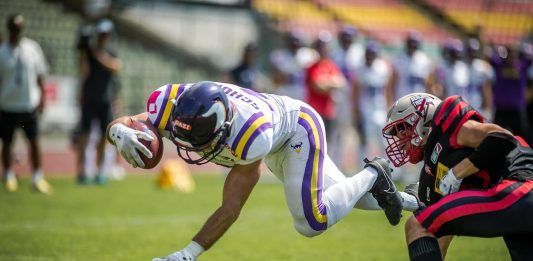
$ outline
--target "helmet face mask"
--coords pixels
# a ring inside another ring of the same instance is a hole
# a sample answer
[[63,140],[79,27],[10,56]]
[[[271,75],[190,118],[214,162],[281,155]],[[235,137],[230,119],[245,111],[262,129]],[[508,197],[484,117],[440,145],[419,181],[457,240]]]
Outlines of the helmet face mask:
[[193,85],[182,94],[175,103],[171,116],[172,127],[171,134],[171,138],[177,147],[178,155],[188,163],[193,164],[201,165],[210,161],[220,154],[224,148],[225,141],[229,134],[231,114],[230,105],[225,93],[219,85],[213,82],[200,82]]
[[399,167],[410,161],[413,164],[420,162],[423,158],[423,152],[424,146],[431,129],[432,119],[437,106],[442,102],[435,96],[423,93],[415,93],[404,96],[397,101],[390,110],[387,117],[387,125],[383,128],[382,133],[387,143],[385,151],[388,157],[395,166]]

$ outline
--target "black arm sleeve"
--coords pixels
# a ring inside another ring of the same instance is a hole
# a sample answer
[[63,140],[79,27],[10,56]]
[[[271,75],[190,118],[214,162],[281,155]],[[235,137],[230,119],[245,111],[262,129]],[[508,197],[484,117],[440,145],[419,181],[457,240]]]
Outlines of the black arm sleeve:
[[506,157],[511,151],[517,147],[517,142],[515,138],[511,135],[504,133],[498,132],[494,132],[489,134],[481,143],[477,149],[468,157],[471,162],[479,169],[484,170],[490,170],[503,165],[501,164],[506,162]]

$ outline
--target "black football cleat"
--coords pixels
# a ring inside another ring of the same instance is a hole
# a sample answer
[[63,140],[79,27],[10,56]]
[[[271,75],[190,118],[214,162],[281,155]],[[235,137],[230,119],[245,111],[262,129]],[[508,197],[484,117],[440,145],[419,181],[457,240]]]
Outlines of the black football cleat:
[[392,170],[389,165],[390,161],[376,156],[373,160],[364,159],[365,164],[365,168],[370,166],[376,170],[378,174],[376,181],[369,191],[377,201],[379,205],[384,211],[389,223],[394,226],[398,224],[402,216],[402,199],[392,180],[391,175]]

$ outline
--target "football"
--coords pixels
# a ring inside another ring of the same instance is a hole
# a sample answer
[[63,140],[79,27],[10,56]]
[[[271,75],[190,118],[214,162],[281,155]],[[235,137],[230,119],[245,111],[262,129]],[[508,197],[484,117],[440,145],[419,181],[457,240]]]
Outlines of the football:
[[155,138],[152,142],[142,139],[138,140],[149,149],[152,153],[153,157],[151,158],[146,157],[143,153],[139,152],[141,158],[145,165],[143,169],[151,169],[155,167],[160,161],[162,157],[163,151],[163,143],[162,138],[156,128],[151,123],[147,123],[139,121],[133,121],[129,127],[149,134]]

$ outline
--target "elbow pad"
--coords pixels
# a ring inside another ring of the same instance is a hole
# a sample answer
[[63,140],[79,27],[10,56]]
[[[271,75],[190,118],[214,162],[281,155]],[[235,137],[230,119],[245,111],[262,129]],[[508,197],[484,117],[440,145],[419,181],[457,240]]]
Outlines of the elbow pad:
[[505,163],[506,157],[511,151],[517,147],[517,143],[516,139],[512,136],[508,134],[499,132],[494,132],[489,134],[481,143],[476,150],[468,157],[471,162],[479,169],[484,170],[489,170],[499,166],[503,163]]

